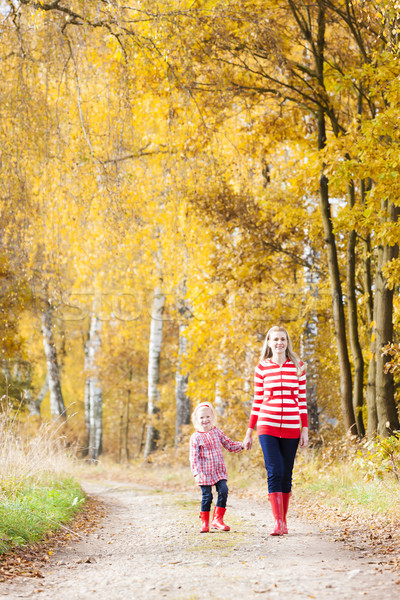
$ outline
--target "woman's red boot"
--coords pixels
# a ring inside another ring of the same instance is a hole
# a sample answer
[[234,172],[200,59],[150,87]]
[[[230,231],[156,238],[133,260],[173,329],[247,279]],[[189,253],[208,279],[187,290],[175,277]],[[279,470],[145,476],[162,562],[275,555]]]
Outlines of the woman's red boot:
[[275,526],[273,530],[270,535],[276,536],[283,535],[284,531],[283,522],[283,509],[282,492],[269,493],[269,499],[271,503],[272,512],[275,519]]
[[221,507],[216,506],[214,510],[213,519],[211,525],[212,528],[221,530],[226,531],[230,531],[230,527],[223,522],[223,517],[226,511],[226,509]]
[[200,532],[202,533],[209,532],[209,523],[210,513],[209,511],[207,512],[200,512],[201,523],[201,527]]
[[291,492],[287,493],[282,493],[283,514],[283,533],[286,534],[288,533],[287,522],[286,517],[288,509],[289,501],[290,495],[291,497]]

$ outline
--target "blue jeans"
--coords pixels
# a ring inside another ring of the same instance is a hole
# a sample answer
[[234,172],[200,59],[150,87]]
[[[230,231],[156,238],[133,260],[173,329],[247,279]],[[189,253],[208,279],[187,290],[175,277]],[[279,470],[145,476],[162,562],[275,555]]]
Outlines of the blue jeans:
[[[219,481],[215,484],[216,490],[218,494],[218,498],[216,506],[220,507],[225,508],[226,506],[228,495],[228,491],[227,480],[224,479]],[[213,497],[212,492],[212,485],[201,485],[202,494],[201,509],[202,512],[210,512]]]
[[292,474],[295,457],[299,442],[299,438],[292,439],[286,438],[280,438],[266,434],[258,436],[263,453],[268,476],[268,493],[279,492],[290,493],[292,485]]

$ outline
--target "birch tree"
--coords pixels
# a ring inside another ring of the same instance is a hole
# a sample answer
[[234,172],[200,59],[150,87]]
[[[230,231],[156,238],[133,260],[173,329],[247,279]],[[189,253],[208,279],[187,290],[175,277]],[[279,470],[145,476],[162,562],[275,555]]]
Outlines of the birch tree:
[[50,396],[50,411],[53,419],[66,418],[66,412],[61,387],[56,346],[53,331],[53,309],[50,300],[45,300],[42,316],[42,328],[43,342],[46,359],[47,371],[47,377]]
[[[183,369],[183,362],[187,355],[187,326],[188,310],[184,299],[183,298],[178,309],[179,319],[178,360],[177,362],[175,391],[176,405],[175,438],[175,447],[179,446],[181,439],[181,434],[182,426],[190,424],[190,400],[187,393],[189,376]],[[186,290],[184,285],[184,295]]]
[[44,399],[49,390],[48,376],[46,374],[46,377],[42,387],[36,399],[30,394],[29,400],[28,404],[31,417],[32,416],[36,416],[41,417],[41,406]]
[[101,322],[95,311],[91,312],[89,334],[85,349],[85,369],[87,373],[87,377],[85,387],[85,418],[87,431],[88,449],[88,456],[90,460],[96,462],[102,451],[103,423],[103,399],[102,390],[99,378],[99,369],[98,362],[101,345]]
[[156,448],[158,434],[155,420],[158,410],[158,404],[160,396],[160,391],[159,387],[160,381],[160,364],[163,333],[163,316],[166,297],[161,288],[157,286],[154,290],[151,312],[148,365],[148,397],[147,410],[148,420],[144,453],[145,458]]

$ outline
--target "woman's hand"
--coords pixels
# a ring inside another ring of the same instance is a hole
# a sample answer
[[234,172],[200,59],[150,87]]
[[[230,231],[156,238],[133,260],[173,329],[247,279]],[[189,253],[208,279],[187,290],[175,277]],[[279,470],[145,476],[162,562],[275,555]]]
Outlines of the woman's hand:
[[251,449],[252,445],[252,438],[253,430],[249,428],[246,433],[246,435],[243,441],[243,445],[244,449],[249,450]]
[[303,427],[301,431],[300,438],[300,447],[307,447],[308,445],[308,429],[307,427]]

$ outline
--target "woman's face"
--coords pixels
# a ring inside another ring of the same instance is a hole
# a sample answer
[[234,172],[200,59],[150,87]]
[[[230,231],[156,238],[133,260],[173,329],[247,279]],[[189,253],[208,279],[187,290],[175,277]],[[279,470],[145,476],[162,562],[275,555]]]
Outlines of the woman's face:
[[210,408],[206,407],[201,407],[197,412],[196,416],[199,426],[199,431],[206,432],[210,431],[212,427],[212,413]]
[[273,331],[270,335],[269,339],[268,344],[271,349],[273,354],[285,354],[288,345],[286,332],[277,330],[279,331]]

